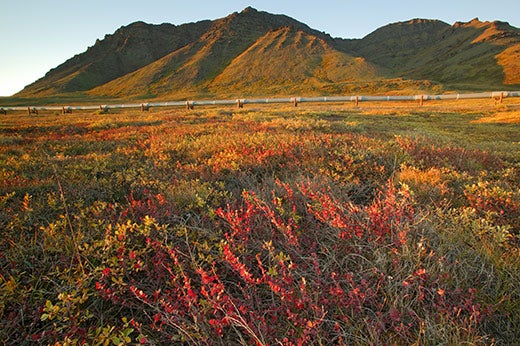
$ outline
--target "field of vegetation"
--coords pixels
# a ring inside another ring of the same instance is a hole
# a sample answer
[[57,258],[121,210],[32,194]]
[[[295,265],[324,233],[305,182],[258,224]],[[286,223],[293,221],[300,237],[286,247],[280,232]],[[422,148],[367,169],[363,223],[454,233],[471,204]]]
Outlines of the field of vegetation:
[[0,114],[0,340],[6,344],[116,345],[131,344],[260,345],[515,345],[520,338],[520,112],[510,105],[494,106],[482,108],[477,105],[380,108],[355,109],[350,105],[257,108],[157,109],[104,114]]

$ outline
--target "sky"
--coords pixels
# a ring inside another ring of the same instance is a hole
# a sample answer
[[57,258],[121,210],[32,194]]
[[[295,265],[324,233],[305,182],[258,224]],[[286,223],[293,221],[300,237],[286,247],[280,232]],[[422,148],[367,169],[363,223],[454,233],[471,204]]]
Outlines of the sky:
[[310,1],[306,0],[264,0],[253,1],[231,0],[222,1],[212,0],[27,0],[0,0],[0,96],[9,96],[21,90],[27,85],[44,76],[47,72],[75,55],[83,52],[97,40],[137,20],[153,24],[171,23],[176,25],[208,19],[218,19],[251,6],[261,11],[287,15],[308,25],[314,29],[325,32],[334,37],[351,38],[360,38],[385,25],[415,18],[438,19],[450,24],[459,21],[465,22],[477,17],[482,21],[502,20],[520,28],[520,0],[514,0],[438,0],[432,1],[410,0],[381,0],[377,1],[329,0]]

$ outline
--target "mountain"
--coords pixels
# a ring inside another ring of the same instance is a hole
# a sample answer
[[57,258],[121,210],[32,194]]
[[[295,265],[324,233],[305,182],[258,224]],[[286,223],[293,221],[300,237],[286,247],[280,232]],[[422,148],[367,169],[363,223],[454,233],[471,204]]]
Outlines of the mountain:
[[414,67],[410,72],[410,76],[416,78],[434,78],[443,82],[455,84],[459,83],[503,85],[512,84],[520,84],[520,30],[511,26],[507,23],[498,21],[490,22],[480,22],[477,18],[467,23],[457,23],[443,33],[443,37],[422,54],[418,60],[423,63]]
[[442,33],[451,26],[439,20],[414,19],[409,21],[390,24],[378,29],[360,40],[345,40],[343,48],[351,51],[355,51],[358,55],[366,57],[372,62],[378,65],[398,71],[412,63],[417,59],[417,55],[422,51],[431,45],[432,42],[437,42],[442,37]]
[[390,70],[390,75],[420,80],[427,79],[454,86],[470,86],[498,87],[510,84],[520,84],[520,30],[504,22],[481,22],[477,18],[467,23],[458,22],[451,26],[443,22],[435,20],[416,19],[406,22],[394,23],[378,29],[361,40],[343,40],[342,47],[356,52],[360,56],[366,57],[367,61]]
[[222,19],[179,25],[166,24],[154,25],[138,22],[123,27],[51,71],[16,95],[22,97],[38,97],[82,92],[92,96],[127,98],[203,97],[218,96],[317,94],[336,94],[357,91],[379,92],[394,89],[427,89],[457,88],[470,89],[503,87],[520,85],[520,30],[503,22],[481,22],[476,19],[469,22],[451,25],[437,20],[418,19],[386,25],[361,39],[334,38],[285,15],[275,15],[248,7],[240,13],[236,12]]

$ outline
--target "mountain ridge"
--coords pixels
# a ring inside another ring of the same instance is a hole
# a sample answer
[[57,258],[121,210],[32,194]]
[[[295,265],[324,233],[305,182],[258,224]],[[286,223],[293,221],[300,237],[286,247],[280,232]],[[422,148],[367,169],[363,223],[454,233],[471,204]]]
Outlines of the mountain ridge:
[[223,18],[176,25],[165,23],[159,25],[149,24],[139,21],[120,28],[95,43],[84,52],[73,57],[50,71],[42,78],[29,85],[16,95],[20,97],[40,97],[78,93],[99,97],[140,98],[259,95],[302,93],[315,94],[337,94],[355,90],[374,93],[397,86],[405,91],[411,89],[443,91],[452,88],[512,87],[520,85],[520,30],[504,22],[481,22],[477,18],[469,22],[457,22],[451,25],[438,20],[417,18],[384,26],[360,39],[334,38],[288,16],[260,11],[249,7]]

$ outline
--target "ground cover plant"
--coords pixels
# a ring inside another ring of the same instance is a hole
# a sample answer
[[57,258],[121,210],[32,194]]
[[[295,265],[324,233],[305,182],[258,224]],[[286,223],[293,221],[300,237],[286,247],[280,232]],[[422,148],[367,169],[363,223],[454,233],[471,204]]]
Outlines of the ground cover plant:
[[188,110],[174,109],[101,114],[6,114],[0,120],[0,339],[6,344],[119,345],[123,344],[364,345],[500,345],[515,344],[520,338],[520,116],[512,105],[476,108],[451,110],[442,106],[353,109],[351,105],[232,109],[218,108]]

